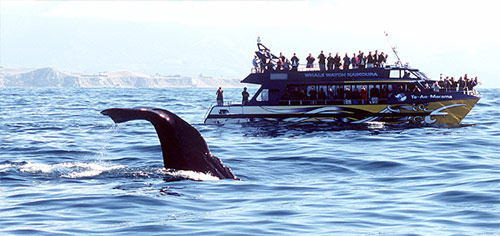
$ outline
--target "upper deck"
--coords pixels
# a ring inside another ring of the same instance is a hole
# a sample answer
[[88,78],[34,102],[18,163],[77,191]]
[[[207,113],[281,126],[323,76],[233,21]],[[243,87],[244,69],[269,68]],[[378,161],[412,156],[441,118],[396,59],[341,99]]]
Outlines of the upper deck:
[[413,82],[430,80],[426,75],[418,70],[404,66],[400,62],[396,65],[385,65],[384,62],[373,64],[361,64],[350,67],[349,66],[340,68],[340,61],[335,67],[331,64],[327,67],[323,64],[310,62],[300,64],[299,59],[295,57],[291,59],[292,63],[280,54],[280,57],[275,56],[269,49],[258,41],[258,51],[255,52],[254,67],[249,75],[241,81],[242,83],[259,84],[265,87],[269,86],[273,87],[290,83],[298,84],[305,83],[309,84],[320,83],[330,83],[335,84],[337,83],[363,81],[362,82],[400,81]]
[[363,68],[339,70],[320,70],[316,68],[311,68],[301,69],[299,66],[299,70],[295,71],[289,70],[269,70],[259,73],[255,72],[250,74],[240,82],[245,83],[267,85],[273,87],[272,84],[287,84],[291,83],[296,84],[312,84],[319,83],[324,84],[353,83],[369,83],[392,82],[406,82],[404,83],[430,80],[426,75],[416,69],[402,67],[388,66],[383,68]]
[[[254,61],[254,67],[249,75],[241,81],[242,83],[257,84],[262,85],[246,105],[264,105],[317,104],[322,102],[326,104],[336,104],[351,96],[355,99],[363,90],[368,98],[379,97],[378,102],[370,104],[397,103],[395,95],[403,93],[418,95],[440,94],[440,98],[447,99],[451,96],[454,100],[467,95],[476,96],[477,92],[471,87],[456,83],[452,86],[438,86],[439,81],[433,80],[417,69],[411,68],[399,62],[394,65],[386,65],[385,60],[380,63],[358,63],[351,66],[347,63],[346,68],[338,62],[335,66],[309,62],[298,64],[298,59],[294,56],[291,63],[281,55],[278,57],[272,54],[269,49],[259,42]],[[421,99],[417,102],[429,102]]]

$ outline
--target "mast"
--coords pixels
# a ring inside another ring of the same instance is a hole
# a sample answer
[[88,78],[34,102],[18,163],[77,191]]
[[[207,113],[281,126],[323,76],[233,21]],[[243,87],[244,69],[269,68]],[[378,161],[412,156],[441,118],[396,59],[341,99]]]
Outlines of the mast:
[[398,60],[395,64],[403,67],[403,63],[402,63],[400,58],[397,52],[396,47],[392,42],[389,37],[389,34],[388,33],[384,31],[384,33],[386,37],[386,39],[388,43],[395,55]]

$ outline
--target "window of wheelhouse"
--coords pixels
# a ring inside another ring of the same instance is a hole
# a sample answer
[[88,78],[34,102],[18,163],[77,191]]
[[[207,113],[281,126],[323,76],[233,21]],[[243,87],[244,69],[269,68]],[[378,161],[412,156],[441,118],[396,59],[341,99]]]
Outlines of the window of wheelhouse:
[[258,101],[269,101],[269,90],[267,89],[262,89],[262,90],[259,95],[256,99]]
[[392,84],[392,88],[395,93],[408,92],[421,92],[421,91],[423,87],[417,83],[398,83],[396,84]]
[[390,70],[389,78],[393,79],[397,79],[401,78],[401,70],[393,69],[395,70]]
[[394,69],[390,71],[389,78],[394,79],[415,79],[419,78],[416,73],[420,73],[418,72],[412,71],[405,69]]

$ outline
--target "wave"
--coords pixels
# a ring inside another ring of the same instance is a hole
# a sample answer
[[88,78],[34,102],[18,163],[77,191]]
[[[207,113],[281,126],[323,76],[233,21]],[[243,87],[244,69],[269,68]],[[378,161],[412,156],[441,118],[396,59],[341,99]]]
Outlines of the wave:
[[38,173],[47,174],[53,176],[58,176],[64,178],[77,178],[94,177],[102,174],[102,173],[125,168],[125,165],[110,165],[106,163],[96,163],[74,162],[68,162],[53,164],[33,163],[29,162],[18,167],[19,171],[27,173],[38,174]]
[[186,179],[197,181],[207,181],[218,180],[220,179],[212,175],[193,171],[166,169],[162,167],[153,167],[141,169],[137,168],[128,168],[127,166],[119,164],[117,165],[105,162],[67,162],[51,164],[26,162],[21,162],[19,163],[4,163],[0,164],[0,173],[9,171],[13,169],[20,172],[36,175],[50,176],[57,178],[65,178],[74,179],[100,177],[115,178],[119,177],[130,178],[162,178],[167,181],[172,181]]

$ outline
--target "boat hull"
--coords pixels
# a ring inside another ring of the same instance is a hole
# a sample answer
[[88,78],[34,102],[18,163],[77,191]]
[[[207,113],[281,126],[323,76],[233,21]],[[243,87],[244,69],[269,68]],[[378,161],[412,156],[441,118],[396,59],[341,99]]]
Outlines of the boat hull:
[[288,106],[284,105],[274,106],[243,106],[239,105],[223,106],[213,106],[205,119],[205,123],[210,124],[239,123],[254,122],[262,120],[274,121],[297,122],[334,122],[355,123],[380,122],[395,124],[430,125],[436,125],[457,126],[477,103],[480,98],[469,98],[465,99],[457,99],[436,101],[418,104],[377,104],[355,105],[296,105]]

